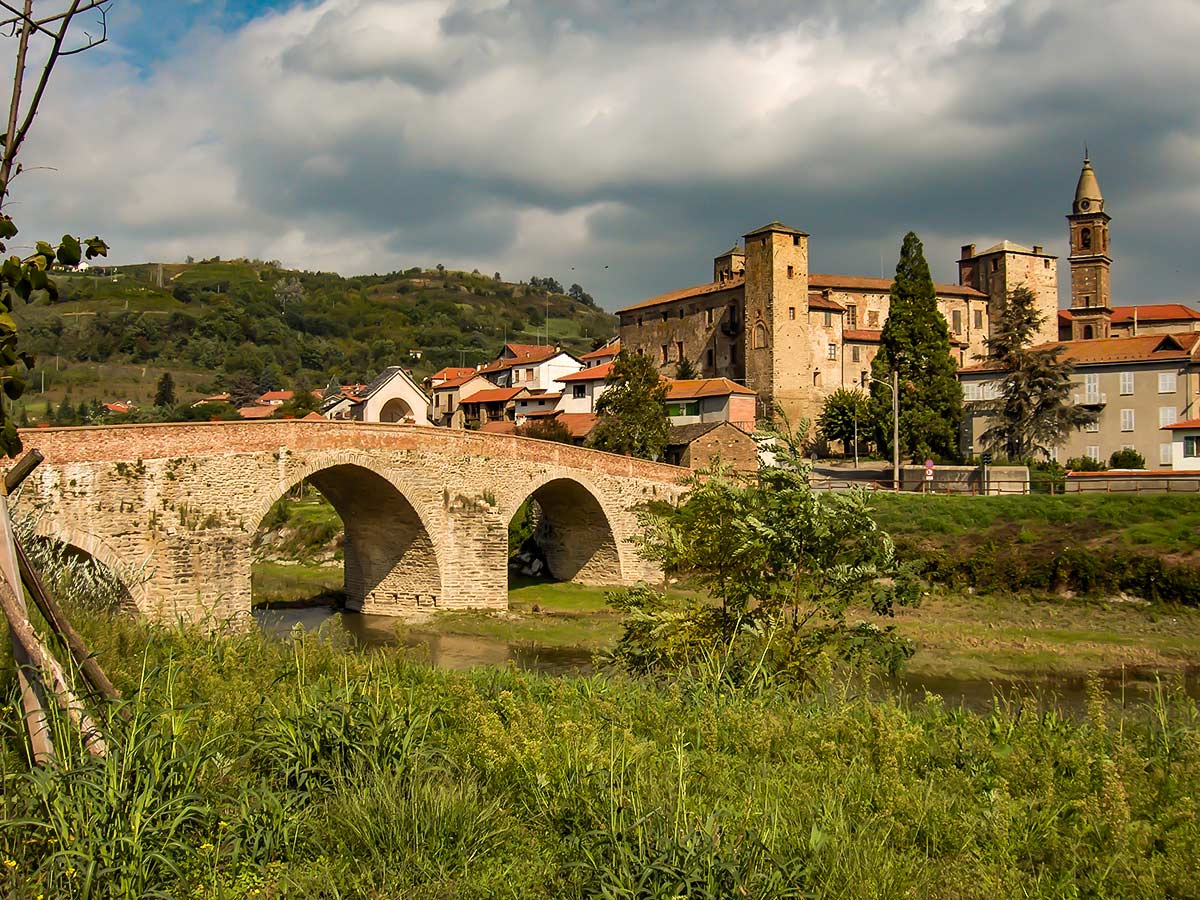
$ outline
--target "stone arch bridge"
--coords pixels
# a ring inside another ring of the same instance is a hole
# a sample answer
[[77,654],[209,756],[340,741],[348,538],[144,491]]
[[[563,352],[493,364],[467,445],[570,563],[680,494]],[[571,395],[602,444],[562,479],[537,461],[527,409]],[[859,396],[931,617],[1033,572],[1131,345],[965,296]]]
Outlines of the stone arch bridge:
[[552,576],[592,584],[629,584],[662,576],[629,542],[637,530],[636,507],[647,501],[676,497],[683,469],[545,441],[440,428],[317,421],[261,421],[35,429],[23,432],[25,447],[40,449],[46,459],[22,487],[15,509],[35,514],[38,532],[93,556],[127,580],[134,605],[149,618],[198,622],[245,618],[251,606],[251,542],[270,506],[304,478],[317,487],[337,509],[345,526],[345,588],[351,609],[397,615],[424,609],[507,608],[508,522],[526,499],[535,498],[544,513],[540,536]]

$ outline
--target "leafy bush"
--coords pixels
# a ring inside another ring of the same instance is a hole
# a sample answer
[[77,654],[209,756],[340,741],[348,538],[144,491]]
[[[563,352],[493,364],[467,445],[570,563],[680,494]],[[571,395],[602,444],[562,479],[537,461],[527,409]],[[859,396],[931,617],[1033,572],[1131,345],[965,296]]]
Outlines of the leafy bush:
[[1085,456],[1083,457],[1077,457],[1068,459],[1065,464],[1065,469],[1069,471],[1084,472],[1092,472],[1105,471],[1107,468],[1104,463]]
[[1111,456],[1109,462],[1110,468],[1117,469],[1145,469],[1145,459],[1139,452],[1131,448],[1126,448],[1114,452]]

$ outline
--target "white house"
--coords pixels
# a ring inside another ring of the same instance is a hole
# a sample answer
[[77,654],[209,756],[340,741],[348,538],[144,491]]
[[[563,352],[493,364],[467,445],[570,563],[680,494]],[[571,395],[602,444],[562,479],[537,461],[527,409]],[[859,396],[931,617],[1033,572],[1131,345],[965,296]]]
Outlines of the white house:
[[359,391],[345,390],[326,401],[321,413],[327,418],[372,423],[404,423],[420,425],[431,425],[429,418],[430,399],[402,367],[392,366],[383,370],[379,376]]
[[520,387],[532,391],[557,391],[556,379],[579,370],[584,366],[576,357],[558,347],[549,345],[531,345],[508,343],[496,360],[480,368],[477,372],[501,387]]
[[1200,471],[1200,418],[1176,422],[1163,428],[1170,432],[1172,437],[1172,470],[1177,471]]
[[613,362],[620,352],[620,338],[615,338],[599,348],[579,357],[584,366],[588,368]]
[[666,398],[668,415],[672,425],[703,424],[729,422],[746,432],[753,432],[755,428],[756,404],[756,391],[722,377],[717,378],[669,381]]
[[606,381],[611,371],[613,363],[608,362],[560,376],[557,380],[561,388],[561,398],[558,403],[558,409],[566,413],[595,413],[595,403],[606,387]]

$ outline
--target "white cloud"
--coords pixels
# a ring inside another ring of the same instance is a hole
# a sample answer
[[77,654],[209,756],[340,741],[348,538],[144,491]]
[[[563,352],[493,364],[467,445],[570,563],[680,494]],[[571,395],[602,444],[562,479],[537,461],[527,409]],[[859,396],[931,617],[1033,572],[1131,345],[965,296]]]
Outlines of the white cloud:
[[[740,2],[639,4],[624,11],[596,3],[481,0],[328,0],[261,18],[226,36],[199,29],[146,74],[133,70],[118,53],[71,59],[59,73],[24,162],[58,167],[57,173],[28,174],[14,185],[20,220],[31,234],[69,230],[104,233],[120,260],[220,253],[277,257],[296,266],[370,272],[436,261],[523,276],[542,271],[582,282],[604,302],[618,302],[705,277],[709,258],[741,231],[776,217],[813,231],[814,267],[874,274],[879,262],[867,248],[895,246],[909,226],[926,231],[938,253],[987,233],[1056,246],[1077,168],[1077,146],[1089,139],[1115,216],[1114,237],[1140,281],[1124,281],[1119,257],[1115,281],[1142,298],[1178,293],[1179,278],[1146,279],[1161,244],[1144,198],[1181,195],[1161,186],[1194,169],[1197,101],[1184,89],[1200,67],[1184,36],[1199,24],[1194,5],[1163,0],[1150,20],[1129,4],[1111,4],[1102,16],[1083,0],[911,0],[909,4]],[[1200,200],[1189,192],[1179,214],[1195,216]],[[940,277],[952,277],[950,260],[930,259]],[[1142,232],[1122,235],[1121,209]]]

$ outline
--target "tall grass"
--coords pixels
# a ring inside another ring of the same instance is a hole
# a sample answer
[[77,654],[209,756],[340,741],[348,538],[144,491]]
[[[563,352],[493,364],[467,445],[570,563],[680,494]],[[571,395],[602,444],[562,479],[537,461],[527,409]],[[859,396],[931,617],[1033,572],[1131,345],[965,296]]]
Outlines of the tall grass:
[[96,761],[71,745],[59,769],[31,771],[25,758],[11,681],[1,685],[4,707],[0,755],[0,896],[23,898],[499,897],[570,898],[732,897],[1125,898],[1200,896],[1200,729],[1196,704],[1164,687],[1145,705],[1120,707],[1096,694],[1083,718],[1016,697],[979,716],[935,700],[869,699],[852,685],[829,680],[801,694],[764,683],[740,690],[713,673],[665,685],[608,676],[552,679],[505,669],[455,674],[414,665],[397,653],[349,654],[335,644],[304,637],[283,645],[250,633],[214,639],[83,610],[75,616],[128,698],[131,716],[108,718],[112,756]]

